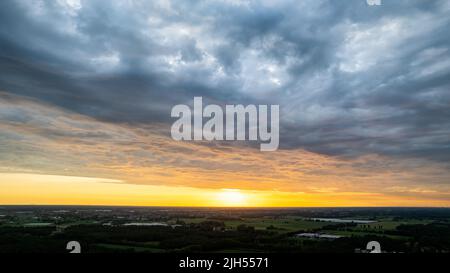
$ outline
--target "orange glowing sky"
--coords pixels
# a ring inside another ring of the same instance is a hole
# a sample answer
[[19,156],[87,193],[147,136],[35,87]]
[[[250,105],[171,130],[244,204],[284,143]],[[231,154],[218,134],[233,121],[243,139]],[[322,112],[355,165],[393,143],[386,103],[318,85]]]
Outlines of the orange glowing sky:
[[[363,1],[356,5],[339,1],[306,0],[293,4],[289,1],[100,1],[59,0],[55,1],[2,1],[0,12],[0,204],[71,204],[94,205],[290,207],[302,206],[450,206],[450,49],[447,34],[450,27],[450,1],[390,1],[381,7],[370,7]],[[196,96],[201,96],[203,104],[228,105],[277,105],[280,111],[280,145],[276,152],[261,152],[257,141],[175,141],[170,134],[172,106],[180,104],[192,106]]]
[[[0,167],[0,204],[72,204],[178,206],[245,206],[256,207],[285,206],[444,206],[450,205],[448,189],[444,183],[427,184],[422,182],[432,178],[435,182],[446,181],[445,172],[438,166],[417,166],[417,162],[394,160],[375,155],[349,159],[326,156],[302,150],[279,150],[275,152],[261,152],[257,149],[233,143],[212,145],[200,142],[178,142],[163,134],[163,127],[135,128],[124,125],[114,125],[98,121],[31,100],[17,98],[7,101],[0,101],[0,108],[5,111],[20,112],[28,119],[26,126],[16,122],[1,123],[0,127],[3,133],[8,132],[11,137],[6,148],[15,151],[4,158]],[[89,137],[90,134],[102,135],[101,138]]]
[[208,189],[178,186],[136,185],[108,179],[65,176],[8,173],[0,175],[2,189],[0,193],[2,204],[35,204],[57,205],[61,204],[70,205],[104,205],[161,206],[197,206],[220,207],[311,207],[372,206],[449,206],[445,200],[436,200],[431,197],[424,196],[419,199],[415,197],[388,195],[374,193],[354,192],[334,192],[314,193],[246,190],[232,189]]

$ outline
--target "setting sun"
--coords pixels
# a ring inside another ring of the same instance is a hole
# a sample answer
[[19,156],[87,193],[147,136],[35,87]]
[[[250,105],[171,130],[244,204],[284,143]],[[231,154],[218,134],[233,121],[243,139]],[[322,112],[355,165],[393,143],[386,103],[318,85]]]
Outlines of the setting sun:
[[241,192],[240,190],[236,189],[223,189],[218,195],[218,200],[222,206],[244,206],[248,205],[246,195]]

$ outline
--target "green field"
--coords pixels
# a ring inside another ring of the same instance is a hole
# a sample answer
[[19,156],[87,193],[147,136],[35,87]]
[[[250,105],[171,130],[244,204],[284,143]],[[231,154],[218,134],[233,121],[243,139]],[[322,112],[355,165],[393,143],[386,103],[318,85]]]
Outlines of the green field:
[[[258,218],[244,218],[237,220],[216,220],[219,221],[223,221],[227,230],[234,230],[240,225],[245,225],[254,227],[257,230],[269,230],[280,234],[301,231],[312,231],[317,230],[329,225],[335,225],[336,223],[321,221],[316,221],[294,216],[286,216],[288,217],[276,218],[268,218],[264,217]],[[431,222],[430,220],[416,220],[408,219],[396,221],[390,218],[385,218],[373,223],[365,224],[359,224],[355,227],[350,227],[339,230],[320,230],[321,233],[346,236],[363,236],[377,234],[382,234],[387,237],[403,240],[408,238],[404,236],[385,235],[383,231],[394,230],[400,225],[405,224],[427,224]],[[204,218],[182,218],[181,220],[188,224],[197,224],[206,221],[213,221],[216,219]]]
[[[223,221],[225,225],[226,229],[236,229],[237,226],[242,225],[253,226],[257,230],[269,230],[282,233],[292,232],[304,230],[305,231],[312,230],[320,228],[329,224],[330,223],[325,222],[321,222],[308,220],[298,217],[288,217],[275,219],[271,218],[263,218],[243,218],[239,220],[225,220]],[[193,223],[197,224],[201,222],[215,219],[199,218],[184,218],[179,220],[181,220],[188,224]]]
[[423,224],[423,225],[431,223],[433,221],[427,220],[420,220],[412,219],[395,221],[391,219],[380,219],[380,220],[374,223],[366,224],[360,224],[359,223],[357,227],[352,228],[352,230],[359,231],[380,231],[380,232],[388,230],[395,230],[398,226],[402,225],[406,225]]

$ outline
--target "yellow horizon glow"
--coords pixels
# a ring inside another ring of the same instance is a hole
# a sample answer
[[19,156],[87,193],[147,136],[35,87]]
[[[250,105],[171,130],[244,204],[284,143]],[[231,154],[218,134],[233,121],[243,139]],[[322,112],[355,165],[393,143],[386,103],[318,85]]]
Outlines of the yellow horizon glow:
[[93,205],[128,206],[175,206],[198,207],[349,207],[402,206],[449,207],[450,203],[446,200],[424,199],[418,199],[406,196],[389,196],[378,193],[353,192],[325,193],[283,192],[271,190],[265,190],[221,189],[198,188],[177,186],[153,185],[143,185],[131,184],[112,179],[36,174],[18,173],[0,173],[0,205]]
[[216,195],[218,195],[218,202],[219,202],[225,206],[236,207],[244,207],[248,205],[247,201],[248,197],[245,193],[242,192],[238,189],[224,189]]

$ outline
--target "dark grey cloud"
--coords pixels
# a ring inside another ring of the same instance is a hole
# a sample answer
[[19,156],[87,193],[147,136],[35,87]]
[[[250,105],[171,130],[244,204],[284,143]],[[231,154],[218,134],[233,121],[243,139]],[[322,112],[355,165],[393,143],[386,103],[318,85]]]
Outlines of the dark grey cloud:
[[281,148],[302,148],[326,154],[348,156],[374,154],[408,157],[421,157],[443,161],[450,160],[450,38],[447,34],[450,27],[450,6],[447,1],[396,1],[382,0],[383,6],[370,7],[363,0],[341,1],[122,1],[74,1],[8,1],[0,2],[0,89],[5,92],[34,98],[59,107],[108,122],[144,125],[160,122],[169,123],[171,106],[190,102],[194,96],[204,96],[207,101],[218,103],[259,103],[280,104],[282,115]]

